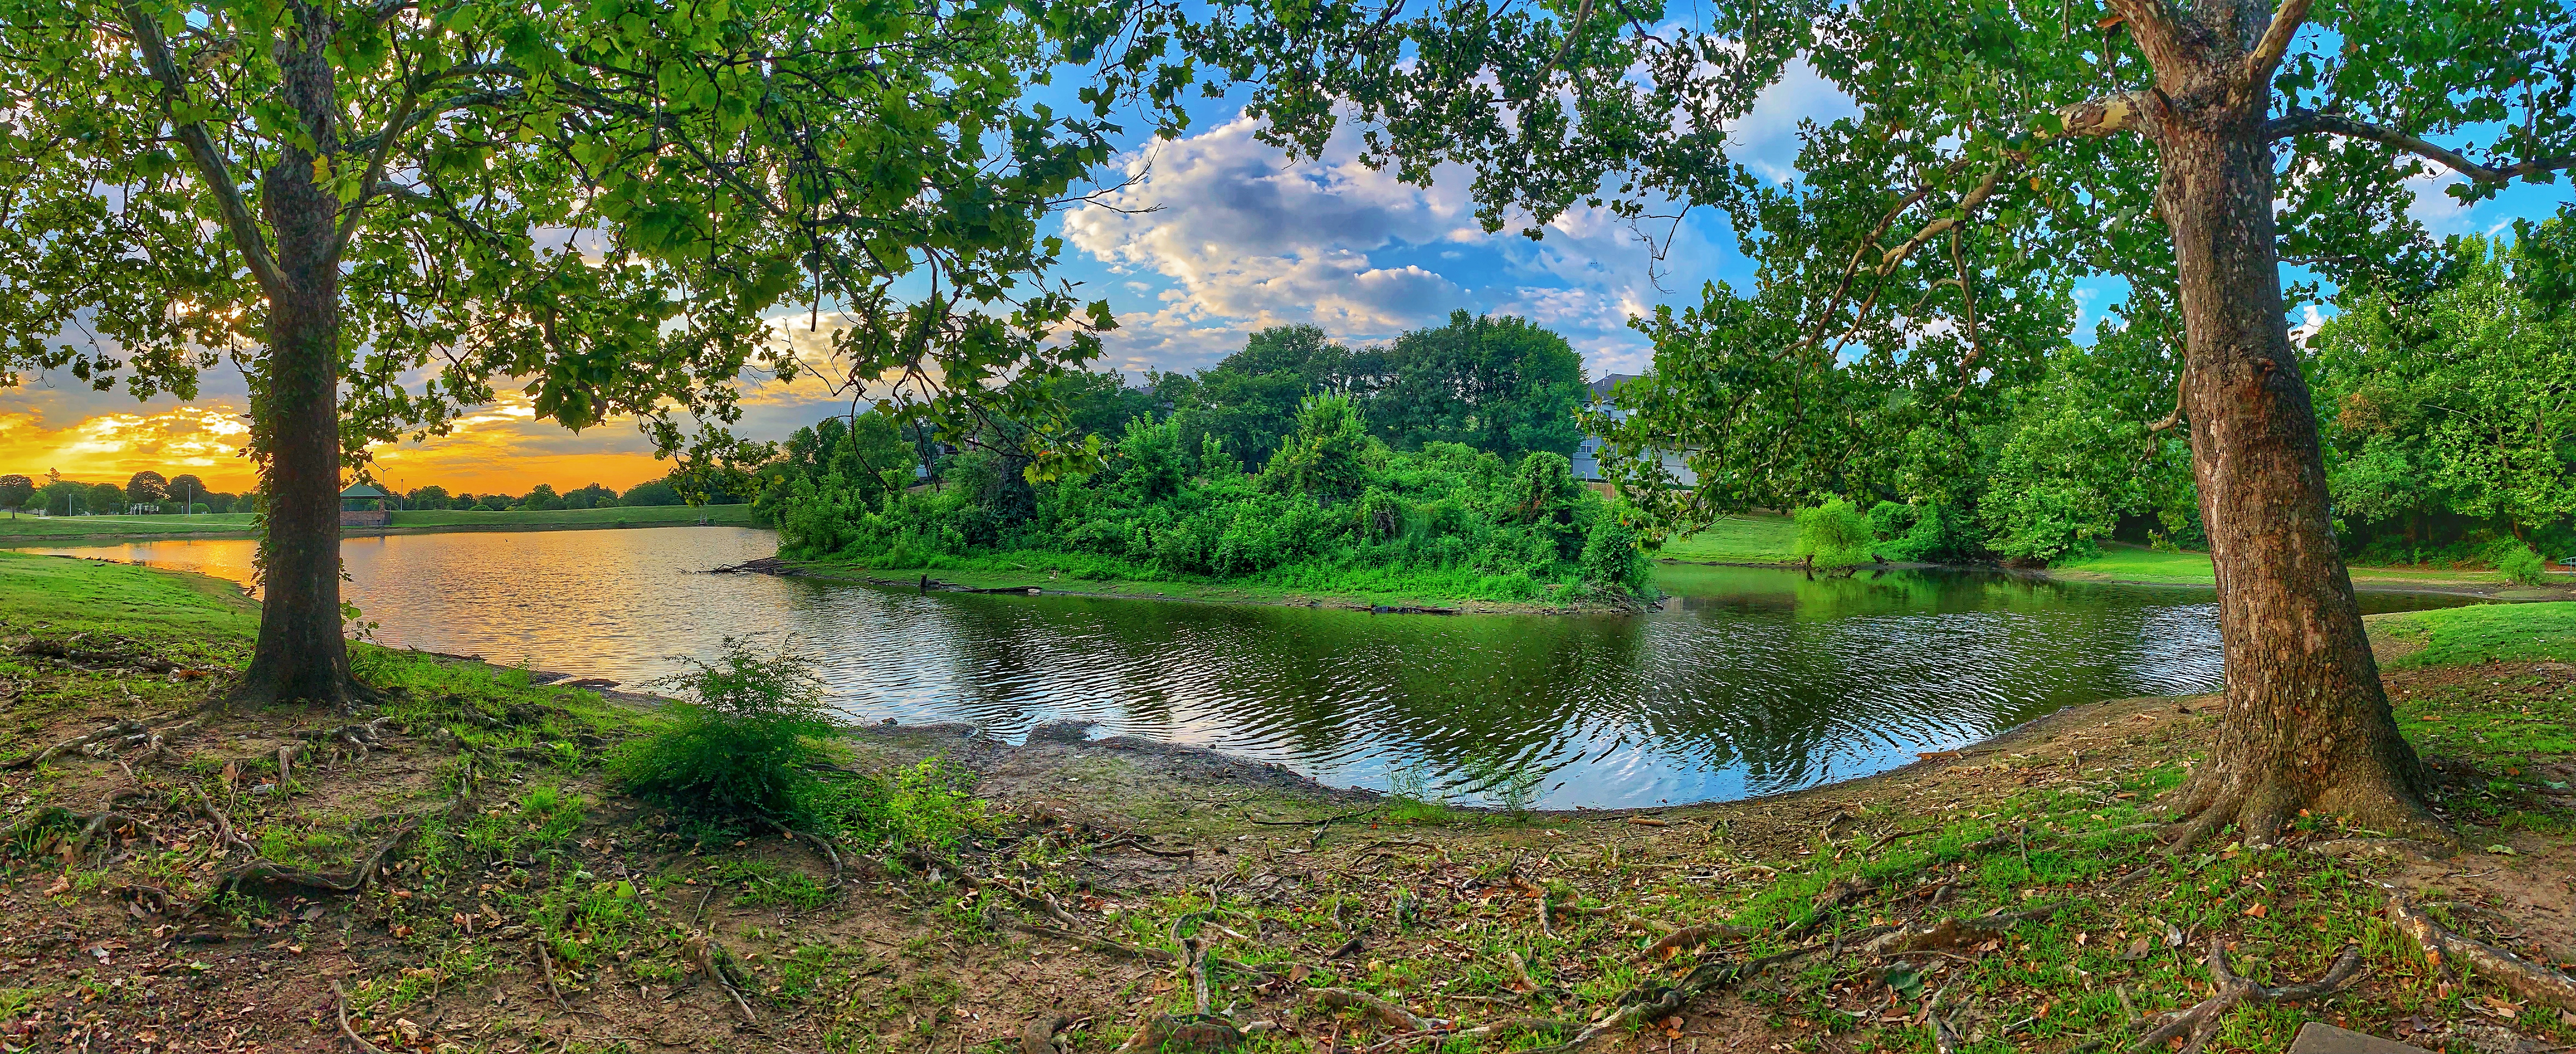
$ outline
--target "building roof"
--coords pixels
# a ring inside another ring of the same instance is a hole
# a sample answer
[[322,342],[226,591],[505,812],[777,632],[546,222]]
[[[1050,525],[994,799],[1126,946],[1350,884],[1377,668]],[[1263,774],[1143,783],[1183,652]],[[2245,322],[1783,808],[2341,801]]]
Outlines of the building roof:
[[366,483],[357,483],[342,491],[339,496],[344,499],[370,499],[391,498],[391,495]]
[[1608,373],[1590,382],[1588,387],[1594,400],[1598,402],[1606,402],[1615,388],[1622,384],[1639,379],[1641,375],[1613,373]]

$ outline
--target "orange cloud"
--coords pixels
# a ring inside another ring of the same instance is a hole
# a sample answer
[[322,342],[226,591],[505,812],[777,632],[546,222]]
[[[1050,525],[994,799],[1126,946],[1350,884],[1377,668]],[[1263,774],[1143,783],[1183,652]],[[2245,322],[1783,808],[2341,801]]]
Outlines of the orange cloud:
[[239,406],[223,402],[207,402],[148,413],[110,413],[90,416],[64,429],[47,429],[34,413],[0,411],[0,473],[20,473],[40,478],[50,469],[76,480],[122,483],[134,473],[148,469],[167,475],[194,473],[216,489],[237,491],[249,487],[253,476],[249,462],[239,454],[248,441],[249,427]]

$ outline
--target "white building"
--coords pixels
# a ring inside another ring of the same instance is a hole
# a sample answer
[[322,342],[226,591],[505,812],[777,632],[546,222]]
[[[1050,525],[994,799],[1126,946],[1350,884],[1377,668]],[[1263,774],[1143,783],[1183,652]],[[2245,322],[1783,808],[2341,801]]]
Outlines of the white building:
[[[1609,404],[1611,392],[1621,384],[1639,379],[1639,375],[1610,373],[1590,383],[1590,409],[1608,414],[1613,420],[1625,420],[1627,413]],[[1602,441],[1588,434],[1571,457],[1572,471],[1577,479],[1588,482],[1602,482],[1605,478],[1598,459],[1598,451]],[[1682,455],[1670,452],[1659,452],[1658,456],[1664,470],[1683,488],[1696,487],[1696,474],[1687,465]]]

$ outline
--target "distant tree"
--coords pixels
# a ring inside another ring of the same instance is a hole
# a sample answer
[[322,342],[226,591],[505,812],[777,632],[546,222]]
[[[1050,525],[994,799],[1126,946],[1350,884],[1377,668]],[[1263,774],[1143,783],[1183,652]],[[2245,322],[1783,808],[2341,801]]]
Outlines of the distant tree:
[[563,499],[550,484],[539,484],[527,494],[513,503],[514,507],[530,510],[560,509],[564,507]]
[[1404,333],[1385,353],[1385,368],[1393,377],[1368,406],[1373,430],[1398,449],[1416,449],[1430,441],[1459,442],[1509,458],[1536,449],[1571,455],[1583,437],[1572,415],[1585,394],[1580,358],[1561,336],[1515,317],[1476,317],[1462,310],[1454,312],[1445,326]]
[[18,510],[36,494],[36,486],[29,477],[17,474],[0,475],[0,507],[6,507],[11,510],[12,518],[16,517]]
[[449,508],[451,497],[442,486],[430,485],[410,490],[404,498],[412,510],[437,510]]
[[[1114,371],[1097,372],[1077,369],[1049,381],[1049,392],[1063,404],[1074,430],[1083,435],[1102,435],[1104,446],[1112,444],[1132,418],[1155,414],[1158,399],[1153,391],[1128,386],[1124,374]],[[893,434],[889,423],[887,435]]]
[[124,489],[125,498],[129,503],[142,504],[158,503],[169,496],[169,481],[159,473],[149,470],[135,472]]
[[124,490],[111,483],[99,483],[89,487],[84,495],[86,511],[93,513],[121,513],[125,511],[128,495]]
[[183,473],[169,478],[165,489],[166,495],[185,503],[193,504],[203,502],[208,495],[207,488],[201,479],[193,474]]
[[236,496],[222,492],[210,492],[205,495],[205,505],[209,512],[219,514],[231,512],[237,500]]
[[618,504],[616,491],[595,482],[563,494],[564,508],[580,509],[613,507]]
[[58,474],[50,474],[48,481],[39,487],[37,505],[49,515],[55,514],[70,515],[86,490],[84,486],[71,481],[61,479]]
[[684,504],[683,499],[677,488],[666,479],[656,479],[639,484],[625,492],[620,503],[627,506],[668,506]]
[[1356,352],[1329,339],[1324,329],[1310,324],[1274,327],[1258,331],[1248,338],[1244,350],[1225,359],[1218,367],[1252,375],[1289,372],[1302,378],[1310,391],[1365,398],[1373,394],[1389,379],[1383,354],[1373,351]]

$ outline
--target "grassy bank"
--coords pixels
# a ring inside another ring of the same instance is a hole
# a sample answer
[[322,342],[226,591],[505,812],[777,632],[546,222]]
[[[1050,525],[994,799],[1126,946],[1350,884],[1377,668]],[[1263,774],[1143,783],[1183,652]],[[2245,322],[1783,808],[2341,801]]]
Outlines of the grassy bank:
[[[346,533],[428,533],[480,530],[502,531],[677,526],[704,523],[744,527],[751,524],[750,505],[702,506],[659,506],[486,512],[445,510],[390,512],[388,530],[352,528]],[[168,539],[250,537],[253,517],[247,513],[187,516],[65,517],[0,519],[0,547],[78,544],[87,541],[126,541]]]
[[[384,1050],[639,1052],[655,1050],[974,1051],[1154,1049],[1223,1030],[1242,1051],[1504,1052],[1591,1038],[1585,1050],[2014,1052],[2128,1049],[2165,1017],[2213,995],[2212,947],[2236,973],[2273,987],[2324,975],[2349,946],[2363,972],[2317,999],[2244,1002],[2212,1015],[2207,1051],[2279,1051],[2313,1019],[2449,1050],[2502,1050],[2576,1040],[2558,1006],[2428,960],[2390,917],[2387,885],[2417,897],[2442,924],[2544,962],[2576,957],[2576,931],[2554,907],[2576,872],[2570,756],[2576,679],[2533,658],[2565,657],[2576,604],[2494,606],[2373,618],[2391,651],[2389,686],[2408,736],[2437,759],[2436,790],[2472,853],[2432,863],[2379,853],[2315,818],[2277,849],[2216,841],[2170,856],[2154,840],[2152,801],[2205,752],[2214,720],[2207,700],[2139,699],[2072,708],[2000,738],[1878,777],[1758,800],[1630,814],[1515,814],[1333,791],[1221,754],[1047,732],[1018,747],[942,728],[853,731],[843,764],[893,772],[935,755],[979,775],[984,818],[956,820],[946,850],[845,840],[834,865],[811,838],[693,828],[621,794],[600,767],[648,716],[506,670],[362,647],[361,668],[393,692],[370,750],[338,738],[340,715],[230,714],[0,776],[0,1042],[21,1049],[123,1049],[213,1037],[239,1051],[345,1047],[339,1020]],[[118,718],[184,712],[246,654],[248,620],[229,588],[151,569],[0,554],[0,713],[10,731],[0,764]],[[370,877],[354,894],[289,884],[219,888],[254,855],[319,876]]]
[[[1728,518],[1706,530],[1667,541],[1657,557],[1684,562],[1746,564],[1795,564],[1796,524],[1789,517],[1760,513]],[[2211,586],[2216,582],[2210,557],[2206,552],[2164,551],[2112,542],[2098,556],[2053,566],[2045,572],[2051,578],[2068,581]],[[2559,581],[2544,587],[2519,587],[2491,570],[2351,566],[2350,574],[2360,588],[2396,590],[2464,590],[2511,599],[2540,599],[2562,595],[2576,587],[2576,575],[2554,575]]]

